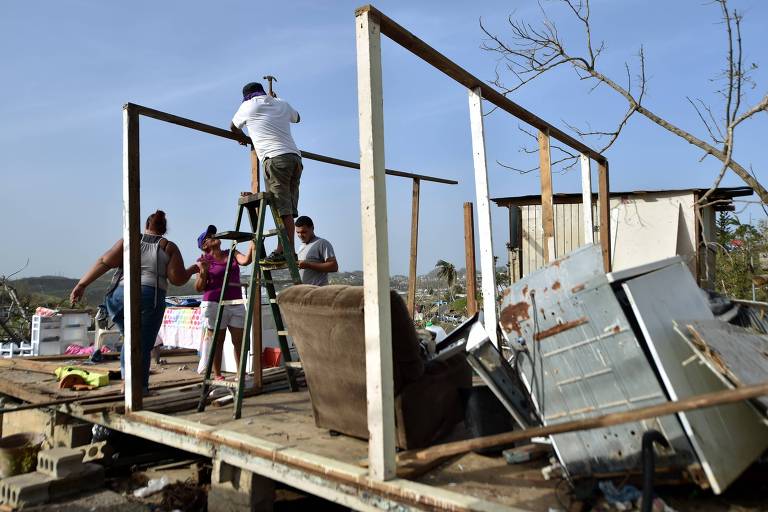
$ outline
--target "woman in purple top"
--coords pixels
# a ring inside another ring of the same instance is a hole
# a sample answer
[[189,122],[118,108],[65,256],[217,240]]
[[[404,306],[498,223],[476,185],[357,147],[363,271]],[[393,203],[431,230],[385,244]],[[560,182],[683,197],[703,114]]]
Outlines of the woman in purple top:
[[[229,252],[221,250],[221,241],[211,236],[216,233],[216,226],[210,225],[198,238],[198,247],[205,253],[197,260],[200,270],[195,283],[196,290],[204,293],[201,305],[201,320],[207,339],[213,340],[216,316],[224,278]],[[215,341],[216,351],[213,370],[216,379],[223,379],[221,372],[222,353],[226,329],[230,332],[238,369],[246,311],[242,299],[239,265],[248,265],[252,262],[253,244],[246,255],[236,249],[224,294],[224,304],[218,333]],[[204,361],[208,354],[202,354]]]

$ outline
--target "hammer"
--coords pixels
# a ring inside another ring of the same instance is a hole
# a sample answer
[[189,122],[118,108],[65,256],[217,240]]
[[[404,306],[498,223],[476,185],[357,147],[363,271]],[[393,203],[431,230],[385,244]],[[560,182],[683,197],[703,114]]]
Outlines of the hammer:
[[273,81],[276,82],[277,78],[271,75],[267,75],[262,78],[269,81],[269,95],[274,97],[276,96],[273,92]]

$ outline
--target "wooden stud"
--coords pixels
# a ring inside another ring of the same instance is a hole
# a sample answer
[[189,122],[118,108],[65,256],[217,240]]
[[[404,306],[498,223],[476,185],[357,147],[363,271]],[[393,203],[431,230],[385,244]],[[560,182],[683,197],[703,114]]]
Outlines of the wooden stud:
[[602,250],[605,272],[611,272],[611,231],[609,179],[609,172],[608,161],[598,163],[598,176],[599,186],[598,197],[600,222],[599,229],[599,237]]
[[356,10],[357,15],[367,12],[377,16],[380,21],[381,33],[390,39],[451,78],[469,89],[479,89],[478,95],[503,110],[539,130],[547,130],[552,137],[578,151],[589,155],[598,162],[605,161],[605,157],[578,140],[545,121],[539,117],[515,103],[484,81],[476,77],[446,57],[400,25],[383,14],[370,4]]
[[465,244],[466,276],[467,315],[471,316],[478,311],[476,284],[475,242],[474,231],[474,221],[473,204],[470,202],[465,202],[463,206],[464,212],[464,232]]
[[[252,347],[253,349],[251,354],[252,362],[251,366],[253,374],[253,389],[257,391],[261,391],[263,384],[262,367],[261,360],[263,340],[261,293],[261,278],[260,271],[257,260],[261,257],[259,248],[255,248],[253,256],[254,260],[252,267],[252,271],[256,273],[254,281],[254,289],[248,291],[248,293],[254,293],[258,294],[254,304],[254,310],[252,320]],[[252,146],[250,151],[251,171],[251,192],[256,194],[261,192],[260,179],[260,166],[258,157],[255,150]],[[250,250],[250,244],[247,249]]]
[[588,155],[583,153],[580,155],[581,171],[581,176],[583,211],[584,244],[590,244],[594,243],[594,232],[592,212],[592,195],[591,172],[591,163]]
[[391,309],[390,305],[387,216],[384,147],[383,101],[380,36],[378,20],[369,13],[364,13],[356,17],[356,32],[359,118],[361,201],[364,279],[364,310],[366,366],[367,412],[369,436],[369,476],[375,480],[388,480],[396,477],[394,405],[391,335]]
[[[224,129],[140,105],[128,103],[138,114],[161,121],[243,143],[251,144],[250,138],[244,135],[235,133]],[[353,169],[360,169],[360,164],[354,162],[318,154],[304,150],[300,150],[303,159],[316,161]],[[415,178],[425,181],[454,185],[459,183],[454,180],[406,172],[386,168],[386,174],[401,177],[413,179]]]
[[544,262],[548,263],[554,260],[556,256],[554,234],[554,215],[552,181],[551,160],[550,141],[549,134],[545,131],[539,131],[538,135],[540,166],[541,200],[542,208],[543,249],[544,257]]
[[498,319],[496,308],[495,266],[493,254],[493,248],[488,179],[483,122],[481,88],[469,89],[470,122],[471,126],[475,182],[476,201],[478,206],[478,220],[480,251],[484,321],[489,337],[494,344],[498,343],[497,331]]
[[624,424],[665,416],[682,412],[733,403],[768,395],[768,381],[753,385],[716,391],[630,410],[563,422],[466,440],[447,443],[420,450],[400,453],[399,462],[406,462],[412,460],[427,460],[465,453],[472,450],[485,449],[539,437]]
[[420,179],[413,179],[412,202],[412,216],[410,250],[409,274],[407,303],[408,311],[413,319],[416,307],[415,297],[416,293],[417,267],[418,234],[419,212],[420,186]]
[[140,212],[140,185],[139,116],[130,104],[123,107],[123,236],[124,312],[125,405],[126,411],[137,411],[142,409],[142,387],[143,376],[140,331],[141,290],[140,285],[140,239],[141,235]]
[[261,192],[260,181],[260,169],[259,160],[256,151],[252,147],[250,151],[251,173],[251,192],[255,194]]

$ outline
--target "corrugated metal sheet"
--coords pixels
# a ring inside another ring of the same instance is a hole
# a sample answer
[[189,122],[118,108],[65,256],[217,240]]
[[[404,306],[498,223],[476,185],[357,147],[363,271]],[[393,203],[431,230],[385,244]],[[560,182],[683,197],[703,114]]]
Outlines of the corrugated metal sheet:
[[[510,287],[502,302],[500,321],[509,341],[524,340],[528,355],[518,362],[544,423],[551,424],[637,408],[667,401],[666,396],[611,286],[602,270],[600,246],[589,245],[524,278]],[[672,448],[659,456],[658,465],[684,467],[697,460],[676,416],[672,416],[606,428],[553,436],[554,445],[562,462],[571,476],[636,469],[640,466],[641,437],[647,429],[659,429],[670,441]]]

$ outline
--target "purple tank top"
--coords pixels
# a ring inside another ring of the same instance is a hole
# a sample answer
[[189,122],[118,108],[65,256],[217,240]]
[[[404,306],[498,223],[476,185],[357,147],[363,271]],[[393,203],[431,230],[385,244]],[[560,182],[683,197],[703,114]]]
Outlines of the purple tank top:
[[[229,251],[224,251],[225,261],[217,261],[211,254],[206,254],[202,257],[209,262],[208,281],[203,296],[203,301],[219,302],[226,266],[226,261]],[[239,266],[233,257],[229,278],[230,286],[227,286],[223,300],[234,300],[243,298],[240,285],[240,275]]]

